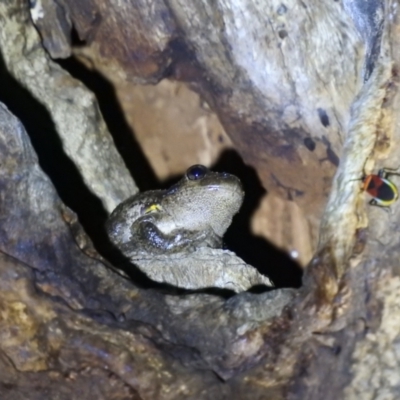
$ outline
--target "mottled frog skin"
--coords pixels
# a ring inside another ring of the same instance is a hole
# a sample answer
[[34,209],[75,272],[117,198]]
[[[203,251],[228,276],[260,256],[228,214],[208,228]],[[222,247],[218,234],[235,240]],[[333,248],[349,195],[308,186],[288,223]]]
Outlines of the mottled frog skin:
[[230,174],[213,172],[201,165],[194,165],[188,169],[184,177],[176,184],[166,190],[155,190],[138,194],[121,203],[112,213],[106,225],[108,234],[112,242],[127,256],[131,258],[146,256],[176,253],[189,253],[201,247],[222,248],[222,237],[242,203],[244,195],[241,183],[238,178]]

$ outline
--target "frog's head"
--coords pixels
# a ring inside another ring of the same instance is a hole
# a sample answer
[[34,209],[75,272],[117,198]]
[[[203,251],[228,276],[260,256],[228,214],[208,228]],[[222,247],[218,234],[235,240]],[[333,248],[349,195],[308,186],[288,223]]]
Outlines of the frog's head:
[[184,177],[176,184],[166,191],[163,200],[163,210],[172,217],[177,225],[185,229],[192,230],[204,230],[210,228],[221,238],[231,223],[232,218],[238,211],[243,201],[244,193],[240,180],[236,177],[227,173],[220,173],[211,171],[202,165],[194,165],[188,169]]

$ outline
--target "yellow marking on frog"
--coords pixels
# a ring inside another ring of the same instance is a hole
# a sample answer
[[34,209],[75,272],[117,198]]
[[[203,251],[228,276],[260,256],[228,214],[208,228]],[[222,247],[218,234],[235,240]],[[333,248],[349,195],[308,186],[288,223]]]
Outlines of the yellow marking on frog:
[[154,212],[161,211],[162,209],[162,207],[158,204],[154,204],[150,205],[145,211],[145,214],[148,214]]

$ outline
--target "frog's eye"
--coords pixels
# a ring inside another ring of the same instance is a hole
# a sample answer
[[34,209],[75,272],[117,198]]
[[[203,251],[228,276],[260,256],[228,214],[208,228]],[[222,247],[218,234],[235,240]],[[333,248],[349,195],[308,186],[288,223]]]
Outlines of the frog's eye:
[[208,170],[205,166],[201,165],[195,165],[193,166],[192,166],[187,170],[186,175],[189,180],[199,180],[203,178],[206,174]]
[[144,210],[144,214],[147,214],[155,212],[160,211],[162,210],[161,206],[158,204],[153,204],[151,205]]

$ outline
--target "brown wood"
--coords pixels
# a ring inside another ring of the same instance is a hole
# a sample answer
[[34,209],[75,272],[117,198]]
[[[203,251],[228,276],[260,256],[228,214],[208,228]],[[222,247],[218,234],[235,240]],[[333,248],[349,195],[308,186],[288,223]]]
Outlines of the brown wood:
[[[211,293],[177,293],[164,288],[145,290],[99,256],[74,215],[61,201],[52,182],[40,167],[27,133],[15,115],[20,110],[0,87],[0,158],[0,399],[182,399],[399,399],[400,294],[398,203],[391,213],[367,205],[358,178],[373,171],[376,161],[385,166],[400,166],[398,117],[399,31],[398,1],[332,2],[270,1],[153,1],[105,2],[101,0],[38,1],[31,14],[41,37],[33,27],[25,1],[6,0],[0,3],[0,52],[5,65],[0,68],[4,78],[20,86],[18,96],[28,96],[49,121],[38,129],[61,136],[66,154],[65,126],[79,143],[85,143],[83,131],[61,123],[63,112],[72,121],[81,118],[83,105],[89,126],[102,128],[85,151],[68,154],[89,188],[108,206],[125,195],[115,185],[101,186],[112,178],[109,168],[88,171],[100,143],[112,150],[96,154],[102,165],[112,165],[112,173],[134,186],[108,135],[95,100],[79,103],[89,93],[48,57],[41,45],[53,58],[70,55],[69,33],[72,25],[83,44],[73,51],[91,59],[96,66],[129,79],[150,83],[166,77],[190,82],[217,113],[239,152],[256,168],[265,185],[297,202],[320,229],[318,250],[307,268],[301,289],[279,289],[263,294],[242,293],[226,299]],[[40,121],[24,122],[29,133]],[[62,108],[62,104],[78,104],[78,107]],[[319,219],[328,195],[326,210]]]

